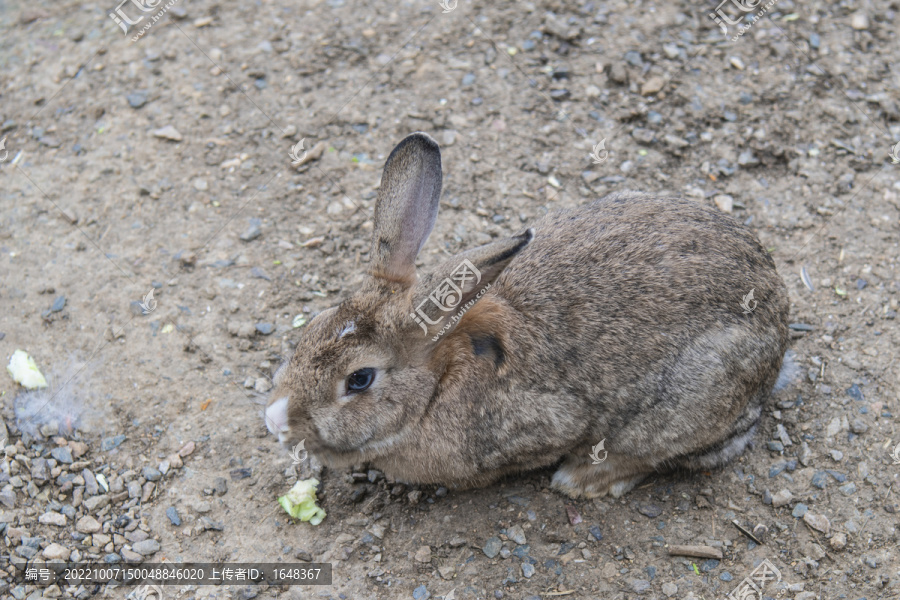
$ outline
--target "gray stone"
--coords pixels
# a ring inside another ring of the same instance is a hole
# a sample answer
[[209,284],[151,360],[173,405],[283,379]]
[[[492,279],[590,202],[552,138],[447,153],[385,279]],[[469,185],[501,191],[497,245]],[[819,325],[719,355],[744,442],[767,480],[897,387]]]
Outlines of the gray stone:
[[228,486],[227,479],[223,477],[217,477],[214,481],[214,490],[217,496],[224,496],[228,490]]
[[32,479],[39,483],[47,481],[50,477],[50,469],[47,460],[42,458],[37,458],[32,461],[31,470]]
[[51,450],[51,456],[59,462],[66,464],[71,464],[73,460],[71,449],[65,446],[60,447],[56,447]]
[[82,476],[85,481],[85,490],[84,492],[86,496],[96,496],[100,491],[98,483],[93,473],[87,469],[82,470]]
[[203,530],[224,531],[224,523],[219,521],[214,521],[208,517],[205,516],[200,518],[200,523]]
[[147,91],[137,91],[131,93],[126,96],[126,98],[130,106],[135,109],[138,109],[142,107],[146,104],[148,97]]
[[127,483],[127,487],[129,498],[140,498],[142,494],[142,488],[140,482],[137,480],[133,480]]
[[260,226],[261,224],[258,219],[252,219],[249,227],[240,235],[240,239],[245,242],[249,242],[254,240],[260,237],[262,233],[261,227]]
[[263,335],[269,335],[274,332],[275,326],[271,323],[263,322],[261,323],[257,323],[255,326],[256,331]]
[[507,530],[506,534],[511,541],[518,545],[522,545],[526,544],[526,537],[523,528],[519,525],[514,525]]
[[76,531],[87,534],[91,534],[99,532],[102,528],[100,523],[93,517],[89,515],[85,515],[76,522]]
[[108,437],[103,439],[101,443],[101,451],[109,451],[116,448],[120,445],[126,440],[126,436],[121,434],[112,437]]
[[840,487],[839,489],[844,496],[849,496],[853,494],[857,491],[856,485],[852,481]]
[[166,516],[174,526],[180,526],[182,523],[181,519],[176,508],[174,506],[166,509]]
[[830,521],[823,515],[807,512],[803,517],[803,519],[809,526],[818,531],[827,535],[830,531]]
[[650,503],[643,503],[638,506],[638,512],[650,518],[656,518],[662,513],[662,509],[657,505]]
[[16,492],[13,490],[5,490],[0,492],[0,503],[7,508],[11,509],[15,508],[17,499]]
[[143,556],[149,556],[159,551],[160,545],[158,541],[152,539],[149,539],[133,544],[132,550]]
[[127,563],[136,564],[143,562],[144,558],[143,556],[133,551],[124,548],[120,551],[121,555]]
[[493,536],[487,540],[482,550],[487,557],[492,559],[496,557],[499,553],[502,543],[499,537]]
[[793,497],[792,493],[788,489],[783,489],[773,495],[772,500],[772,506],[776,508],[787,505],[792,501]]
[[51,511],[43,514],[39,517],[39,522],[42,524],[52,525],[60,527],[63,527],[67,525],[67,518],[61,513]]
[[34,558],[38,553],[40,549],[29,546],[22,545],[16,548],[16,554],[30,560]]
[[162,475],[160,471],[153,467],[147,466],[142,469],[142,473],[143,477],[149,481],[155,482],[160,479]]
[[91,497],[84,500],[83,505],[88,512],[94,512],[104,507],[110,503],[110,499],[109,496],[104,494]]
[[533,576],[535,572],[535,568],[532,564],[528,563],[522,563],[521,567],[522,573],[525,578],[529,578]]

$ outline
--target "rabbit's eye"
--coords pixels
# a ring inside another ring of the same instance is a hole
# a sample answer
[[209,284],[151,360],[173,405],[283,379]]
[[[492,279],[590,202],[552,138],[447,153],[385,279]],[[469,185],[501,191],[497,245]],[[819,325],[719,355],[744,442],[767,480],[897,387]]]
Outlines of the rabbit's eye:
[[372,383],[374,379],[375,370],[372,368],[363,368],[352,373],[347,380],[347,387],[349,392],[359,392],[368,389]]

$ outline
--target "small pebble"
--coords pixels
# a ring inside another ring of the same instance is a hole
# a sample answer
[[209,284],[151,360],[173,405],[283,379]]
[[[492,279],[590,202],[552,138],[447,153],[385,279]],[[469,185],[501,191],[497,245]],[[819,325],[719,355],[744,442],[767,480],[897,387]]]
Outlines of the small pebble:
[[166,509],[166,516],[174,526],[181,526],[182,522],[177,510],[174,506]]
[[160,545],[158,541],[152,539],[148,539],[132,545],[132,550],[137,553],[143,556],[149,556],[159,551]]
[[852,15],[851,20],[851,27],[856,30],[865,30],[869,28],[870,24],[868,15],[862,12],[857,12]]
[[526,544],[526,537],[523,528],[519,525],[515,525],[507,530],[506,534],[510,540],[519,545],[523,545]]
[[863,401],[864,397],[863,393],[860,387],[856,384],[852,384],[845,392],[852,398],[857,401]]
[[70,448],[66,446],[54,448],[51,451],[51,456],[59,462],[66,464],[71,464],[73,460],[72,452]]
[[499,553],[502,543],[499,537],[493,536],[487,540],[483,548],[482,549],[485,555],[489,558],[495,558]]
[[816,514],[811,512],[806,512],[803,519],[809,526],[818,531],[827,535],[830,531],[830,521],[823,515]]
[[424,563],[430,563],[432,558],[432,552],[430,546],[420,546],[413,557],[417,562]]
[[532,564],[528,563],[522,563],[521,567],[522,573],[525,578],[529,578],[533,576],[535,572],[535,568]]
[[853,494],[857,491],[856,485],[852,481],[840,487],[839,489],[844,496],[849,496]]
[[240,239],[245,242],[249,242],[254,240],[260,237],[262,233],[260,220],[256,219],[251,219],[250,226],[240,235]]
[[776,508],[787,505],[792,501],[793,497],[792,493],[786,489],[782,489],[772,496],[772,506]]
[[67,518],[61,513],[51,511],[41,515],[38,521],[42,524],[52,525],[60,527],[63,527],[67,525]]
[[149,481],[154,482],[160,479],[162,475],[158,469],[148,466],[142,469],[142,473],[143,477]]
[[846,547],[847,541],[847,535],[843,532],[837,532],[829,539],[829,543],[831,547],[835,550],[841,550]]
[[62,311],[66,304],[66,296],[58,296],[54,301],[50,309],[51,312],[58,312]]
[[824,471],[820,471],[815,473],[811,479],[811,485],[819,489],[825,489],[827,480],[827,475]]
[[808,511],[808,506],[802,503],[797,503],[794,507],[792,512],[792,516],[796,518],[802,518]]
[[137,109],[141,108],[146,104],[148,99],[148,95],[146,91],[138,91],[130,93],[126,96],[128,103],[132,108]]
[[112,437],[104,438],[101,443],[101,451],[108,451],[116,448],[123,443],[126,439],[126,435],[118,435]]
[[101,531],[101,524],[93,517],[89,515],[85,515],[76,522],[76,531],[87,534],[92,534]]
[[272,323],[262,322],[264,323],[258,323],[254,326],[258,332],[263,335],[269,335],[273,332],[275,328]]
[[168,125],[162,128],[152,131],[152,136],[162,139],[179,142],[183,140],[183,137],[181,133],[171,125]]

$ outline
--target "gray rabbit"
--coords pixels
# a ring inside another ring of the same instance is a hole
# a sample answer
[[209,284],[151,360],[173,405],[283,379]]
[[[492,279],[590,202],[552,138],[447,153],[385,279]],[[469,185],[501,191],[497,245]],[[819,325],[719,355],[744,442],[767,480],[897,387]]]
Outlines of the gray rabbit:
[[[788,341],[788,294],[771,258],[751,231],[717,210],[697,202],[635,193],[616,193],[574,209],[547,214],[526,231],[455,255],[421,274],[414,262],[435,224],[442,182],[439,145],[423,132],[405,137],[387,159],[377,200],[368,275],[360,289],[342,303],[321,313],[308,324],[291,359],[278,370],[266,417],[267,427],[284,442],[306,441],[306,449],[326,465],[338,468],[367,462],[399,481],[468,487],[484,485],[503,476],[558,464],[551,485],[571,497],[621,496],[648,474],[677,468],[711,469],[740,455],[754,434],[764,403],[778,381]],[[602,458],[591,450],[605,439]]]

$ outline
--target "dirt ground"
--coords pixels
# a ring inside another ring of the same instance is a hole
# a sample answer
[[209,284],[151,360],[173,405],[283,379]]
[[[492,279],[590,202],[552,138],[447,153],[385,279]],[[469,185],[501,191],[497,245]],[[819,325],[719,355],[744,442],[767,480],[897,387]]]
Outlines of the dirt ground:
[[[589,2],[452,3],[318,0],[178,0],[134,43],[144,21],[125,32],[108,16],[115,3],[0,2],[0,355],[26,350],[50,380],[50,389],[28,394],[7,375],[0,376],[7,461],[0,482],[0,595],[5,598],[125,597],[133,586],[50,586],[25,580],[24,569],[47,560],[118,562],[331,562],[332,586],[164,586],[163,598],[480,599],[723,599],[766,558],[781,574],[763,595],[800,600],[900,598],[900,420],[898,301],[900,297],[900,168],[888,155],[900,139],[899,2],[777,2],[739,38],[734,24],[723,34],[706,3]],[[313,468],[307,461],[297,470],[260,418],[272,374],[302,334],[302,319],[339,302],[359,284],[368,255],[374,197],[384,159],[403,135],[426,130],[443,145],[444,189],[438,223],[420,258],[426,267],[446,255],[517,232],[548,210],[579,205],[612,191],[630,189],[681,195],[719,207],[751,227],[771,253],[790,291],[793,349],[802,368],[795,385],[774,396],[753,447],[729,467],[706,473],[657,476],[618,500],[572,501],[548,489],[551,471],[528,474],[476,491],[405,487],[371,470],[321,471],[321,504],[329,514],[320,526],[291,522],[274,500]],[[676,545],[710,546],[722,559],[669,555]],[[293,166],[290,149],[303,139],[302,164]],[[141,12],[130,2],[119,7],[133,19]]]

